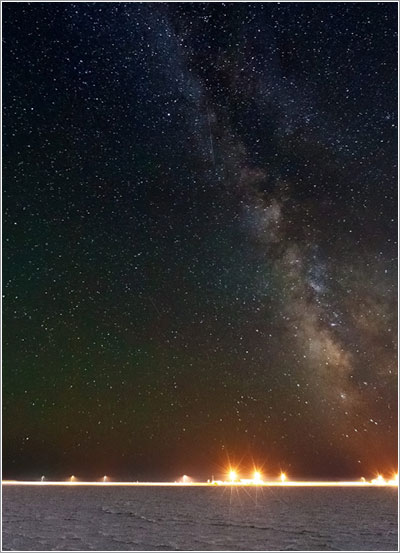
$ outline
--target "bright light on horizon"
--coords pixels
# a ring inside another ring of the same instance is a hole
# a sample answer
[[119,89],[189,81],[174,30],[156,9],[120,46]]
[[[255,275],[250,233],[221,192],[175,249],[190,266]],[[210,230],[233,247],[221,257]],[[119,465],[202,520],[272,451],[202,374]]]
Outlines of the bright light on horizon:
[[239,486],[303,486],[381,486],[398,487],[399,479],[398,473],[393,473],[389,475],[384,473],[378,473],[372,478],[366,478],[362,475],[358,480],[348,481],[331,481],[289,480],[286,473],[282,472],[279,475],[265,479],[262,473],[259,469],[255,469],[250,477],[243,477],[233,468],[227,469],[225,479],[220,479],[214,480],[214,477],[206,481],[197,481],[193,478],[185,474],[173,482],[171,481],[158,482],[120,481],[113,479],[106,475],[95,481],[83,481],[78,479],[73,475],[63,481],[52,481],[42,476],[37,479],[32,481],[2,480],[2,483],[8,485],[34,485],[38,484],[47,485],[58,485],[73,484],[78,486],[91,485],[140,486],[169,486],[190,484],[196,486],[213,486],[217,485],[226,486],[230,485]]
[[236,471],[234,470],[230,470],[229,473],[229,480],[232,482],[237,480],[238,476]]
[[[355,481],[307,481],[301,480],[293,481],[287,480],[286,476],[282,473],[278,479],[265,480],[253,473],[253,479],[239,479],[238,474],[233,470],[229,471],[227,480],[215,480],[204,482],[189,482],[194,486],[204,487],[207,486],[232,486],[243,487],[250,486],[281,487],[354,487],[398,487],[398,474],[394,474],[391,479],[386,479],[381,475],[377,475],[375,479],[367,480],[363,477]],[[76,479],[74,475],[68,479],[63,481],[52,481],[39,479],[32,481],[2,480],[2,485],[25,485],[32,486],[37,485],[60,486],[74,484],[74,486],[166,486],[185,486],[188,482],[183,480],[172,482],[150,482],[128,481],[110,481],[107,476],[95,481],[81,481]]]
[[386,483],[386,482],[382,475],[378,473],[377,478],[371,480],[373,481],[370,481],[374,484],[378,485],[382,485]]
[[253,476],[254,482],[258,483],[262,482],[262,476],[260,472],[259,471],[255,471]]
[[399,481],[399,477],[398,473],[395,473],[392,478],[389,482],[389,483],[396,484],[398,485]]

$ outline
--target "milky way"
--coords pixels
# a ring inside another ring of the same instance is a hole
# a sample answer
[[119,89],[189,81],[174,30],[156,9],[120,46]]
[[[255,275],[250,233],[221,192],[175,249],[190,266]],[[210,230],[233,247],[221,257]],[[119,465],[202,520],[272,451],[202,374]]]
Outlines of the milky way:
[[396,71],[396,4],[93,4],[4,4],[4,468],[7,477],[76,474],[91,478],[106,473],[126,477],[173,477],[181,472],[204,478],[230,460],[264,463],[266,472],[284,469],[300,477],[356,477],[395,467],[397,446],[396,299]]

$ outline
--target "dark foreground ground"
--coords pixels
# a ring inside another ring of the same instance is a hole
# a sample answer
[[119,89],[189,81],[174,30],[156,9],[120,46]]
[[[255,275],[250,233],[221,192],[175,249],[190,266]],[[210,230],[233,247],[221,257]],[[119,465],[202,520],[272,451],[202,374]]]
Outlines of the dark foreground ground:
[[397,489],[393,488],[299,488],[295,489],[281,488],[248,489],[194,488],[131,488],[4,486],[3,491],[3,550],[251,550],[397,550]]

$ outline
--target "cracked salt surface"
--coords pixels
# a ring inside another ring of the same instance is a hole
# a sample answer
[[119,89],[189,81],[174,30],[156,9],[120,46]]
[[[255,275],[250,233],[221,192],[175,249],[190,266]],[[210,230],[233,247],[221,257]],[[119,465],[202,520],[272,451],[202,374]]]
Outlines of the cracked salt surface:
[[397,488],[333,488],[276,488],[251,489],[209,488],[143,488],[55,487],[3,486],[3,550],[99,550],[108,551],[153,550],[161,551],[176,550],[252,550],[257,551],[280,550],[358,550],[389,551],[397,550]]

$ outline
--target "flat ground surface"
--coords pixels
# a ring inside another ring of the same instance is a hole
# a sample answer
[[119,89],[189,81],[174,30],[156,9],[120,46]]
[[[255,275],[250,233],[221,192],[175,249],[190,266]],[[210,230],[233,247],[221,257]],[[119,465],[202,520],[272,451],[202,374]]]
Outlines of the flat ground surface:
[[3,550],[260,550],[397,550],[397,488],[279,488],[249,489],[193,488],[71,487],[3,486]]

